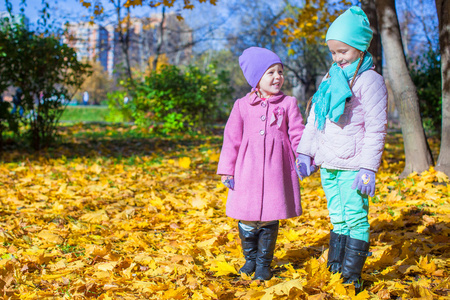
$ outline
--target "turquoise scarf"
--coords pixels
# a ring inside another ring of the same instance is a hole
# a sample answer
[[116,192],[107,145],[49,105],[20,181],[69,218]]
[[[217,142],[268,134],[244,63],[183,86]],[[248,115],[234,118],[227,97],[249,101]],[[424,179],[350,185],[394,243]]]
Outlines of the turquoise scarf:
[[[344,111],[346,99],[352,96],[352,92],[349,85],[349,82],[353,77],[360,59],[359,59],[343,69],[341,68],[334,62],[328,73],[329,77],[322,81],[317,92],[313,95],[312,103],[315,104],[315,122],[318,129],[323,131],[325,124],[327,118],[334,122],[337,122]],[[372,67],[373,65],[372,55],[368,52],[366,52],[363,62],[358,72],[358,75]]]

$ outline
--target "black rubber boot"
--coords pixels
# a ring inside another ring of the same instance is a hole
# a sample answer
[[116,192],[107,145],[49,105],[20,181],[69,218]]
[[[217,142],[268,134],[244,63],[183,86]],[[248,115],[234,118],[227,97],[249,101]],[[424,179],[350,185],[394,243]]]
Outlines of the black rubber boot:
[[369,243],[364,241],[347,237],[347,241],[344,259],[342,265],[342,275],[345,284],[349,284],[353,283],[358,294],[362,287],[361,275],[363,267],[367,257],[373,254],[367,250],[369,250]]
[[342,263],[344,258],[347,239],[347,235],[338,234],[330,230],[330,235],[329,248],[328,255],[327,266],[332,273],[342,272]]
[[256,265],[256,260],[258,245],[258,234],[259,232],[257,228],[251,231],[246,231],[242,226],[241,221],[238,224],[240,238],[244,256],[246,260],[246,262],[243,267],[239,271],[239,273],[244,273],[250,275],[255,271]]
[[279,223],[278,221],[277,223],[267,226],[260,228],[260,232],[258,242],[258,248],[256,260],[256,267],[255,274],[253,280],[268,280],[272,277],[272,273],[270,267],[273,257],[278,233]]

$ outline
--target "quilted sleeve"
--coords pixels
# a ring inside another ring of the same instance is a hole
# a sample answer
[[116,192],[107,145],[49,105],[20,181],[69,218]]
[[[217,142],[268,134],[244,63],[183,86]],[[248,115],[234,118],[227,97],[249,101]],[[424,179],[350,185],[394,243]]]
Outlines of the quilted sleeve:
[[314,158],[316,153],[312,146],[313,142],[314,137],[315,138],[316,134],[316,130],[317,130],[314,124],[315,123],[314,104],[311,108],[304,131],[299,144],[296,151],[298,153],[304,154]]
[[239,99],[234,104],[228,120],[225,127],[224,134],[224,138],[221,152],[217,172],[217,174],[222,175],[234,175],[235,165],[239,150],[242,141],[243,133],[243,118],[242,118],[239,106]]
[[371,76],[365,81],[368,82],[361,87],[361,102],[363,107],[364,117],[364,128],[365,132],[363,140],[363,145],[361,155],[361,168],[372,170],[376,172],[378,171],[381,161],[381,157],[384,149],[387,126],[387,91],[383,77],[377,73],[371,71]]

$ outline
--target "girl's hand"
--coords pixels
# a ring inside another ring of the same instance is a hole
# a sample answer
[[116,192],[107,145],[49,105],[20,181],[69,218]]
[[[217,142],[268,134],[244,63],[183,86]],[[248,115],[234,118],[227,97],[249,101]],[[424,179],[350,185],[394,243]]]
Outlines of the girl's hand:
[[234,176],[230,175],[223,175],[221,178],[222,183],[228,188],[232,190],[234,190]]
[[309,176],[316,171],[316,167],[311,157],[303,154],[298,154],[298,155],[295,162],[296,170],[297,174],[301,181],[305,177]]
[[351,188],[354,189],[356,188],[363,194],[373,197],[375,193],[375,172],[367,169],[360,169],[360,171],[358,172],[354,181]]

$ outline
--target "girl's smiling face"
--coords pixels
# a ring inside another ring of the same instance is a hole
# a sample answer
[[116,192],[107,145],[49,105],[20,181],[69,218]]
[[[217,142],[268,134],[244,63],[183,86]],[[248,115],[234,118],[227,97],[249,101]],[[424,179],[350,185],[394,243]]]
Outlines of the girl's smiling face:
[[328,40],[327,43],[329,49],[332,55],[333,61],[337,63],[339,67],[344,68],[346,67],[361,57],[362,52],[359,50],[347,44],[340,41],[334,40]]
[[269,67],[264,74],[261,79],[258,85],[259,90],[261,98],[266,98],[271,95],[274,95],[279,93],[284,82],[283,66],[279,62]]

